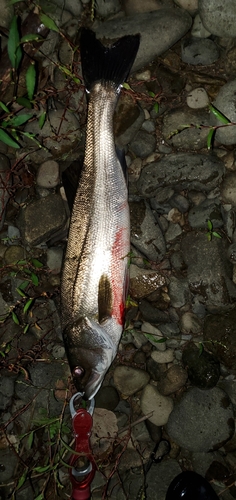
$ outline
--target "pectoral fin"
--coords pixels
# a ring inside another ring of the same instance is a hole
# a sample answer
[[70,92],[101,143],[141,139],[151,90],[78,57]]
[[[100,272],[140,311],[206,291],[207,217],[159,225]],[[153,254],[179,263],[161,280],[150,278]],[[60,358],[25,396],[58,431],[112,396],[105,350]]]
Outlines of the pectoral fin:
[[98,292],[98,319],[100,324],[111,316],[112,308],[112,289],[110,281],[108,277],[104,274],[103,274],[100,279],[99,283]]

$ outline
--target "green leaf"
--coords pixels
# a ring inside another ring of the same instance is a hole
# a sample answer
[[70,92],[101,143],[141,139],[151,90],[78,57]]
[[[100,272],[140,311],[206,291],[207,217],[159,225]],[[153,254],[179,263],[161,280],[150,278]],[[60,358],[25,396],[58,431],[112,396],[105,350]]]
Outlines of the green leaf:
[[4,143],[14,148],[20,148],[19,144],[9,135],[4,131],[5,130],[0,129],[0,140]]
[[38,276],[34,273],[31,273],[31,277],[32,283],[36,286],[38,286],[39,282]]
[[157,101],[154,105],[153,109],[158,115],[159,109],[159,104]]
[[26,84],[29,100],[32,100],[34,95],[35,88],[36,82],[36,75],[35,62],[31,63],[26,73]]
[[148,91],[149,96],[153,98],[155,98],[155,93],[151,91]]
[[24,327],[23,332],[24,334],[27,333],[28,330],[30,325],[28,324]]
[[34,299],[32,298],[28,300],[25,305],[23,309],[23,312],[26,313],[30,307]]
[[25,298],[26,296],[24,292],[19,288],[16,288],[17,293],[22,297]]
[[35,496],[34,500],[44,500],[44,495],[45,494],[41,493],[36,497]]
[[24,290],[26,289],[29,284],[29,281],[23,281],[19,287],[19,289]]
[[22,265],[26,265],[27,263],[28,262],[24,259],[16,261],[16,264],[20,266]]
[[215,133],[215,129],[214,128],[210,128],[210,129],[207,136],[207,146],[208,150],[211,149]]
[[5,104],[1,101],[0,102],[0,106],[5,112],[10,113],[10,111]]
[[26,43],[32,41],[40,41],[44,39],[38,34],[28,34],[26,35],[21,38],[20,43]]
[[12,4],[18,3],[23,0],[10,0],[10,4],[11,4],[14,5]]
[[125,82],[123,84],[123,88],[125,88],[127,90],[132,90],[129,84]]
[[16,486],[16,490],[20,489],[23,485],[25,482],[27,477],[28,469],[26,469],[23,473],[21,477],[20,477]]
[[15,116],[10,120],[9,124],[15,127],[17,127],[25,123],[31,118],[32,118],[32,114],[23,114],[21,115]]
[[41,268],[43,267],[43,263],[38,260],[33,258],[31,261],[34,267],[37,268]]
[[10,26],[8,42],[8,53],[11,64],[14,69],[18,69],[22,56],[22,50],[19,44],[20,42],[20,38],[18,28],[18,21],[17,16],[13,16],[13,18]]
[[208,105],[210,110],[216,117],[221,123],[226,124],[231,123],[231,121],[222,113],[214,106],[210,104]]
[[28,437],[27,442],[28,448],[31,449],[33,443],[34,435],[34,431],[31,431]]
[[40,116],[38,121],[39,125],[39,128],[42,129],[46,119],[46,112],[47,111],[43,112]]
[[28,109],[32,109],[32,105],[28,99],[24,97],[20,97],[16,99],[16,102],[20,105]]
[[19,325],[20,323],[18,318],[14,311],[12,311],[12,318],[15,324]]
[[44,25],[44,26],[53,31],[59,32],[59,29],[53,20],[48,16],[43,13],[40,13],[39,16],[41,21]]
[[207,233],[207,237],[208,241],[211,241],[212,239],[212,233]]
[[203,353],[204,349],[204,347],[202,343],[200,341],[199,346],[199,356]]
[[38,472],[40,473],[45,472],[51,469],[52,468],[51,465],[47,465],[47,466],[38,467],[34,467],[33,470],[34,472]]
[[211,231],[213,227],[213,225],[210,219],[209,221],[208,219],[207,223],[208,229]]
[[222,236],[218,233],[214,231],[213,230],[212,235],[218,238],[222,238]]

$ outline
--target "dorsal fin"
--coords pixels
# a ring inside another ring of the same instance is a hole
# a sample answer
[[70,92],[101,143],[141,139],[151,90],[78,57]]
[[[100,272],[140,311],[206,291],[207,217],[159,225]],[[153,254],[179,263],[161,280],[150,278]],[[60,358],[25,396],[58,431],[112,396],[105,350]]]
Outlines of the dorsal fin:
[[100,278],[99,282],[98,293],[98,317],[99,323],[101,323],[111,316],[112,306],[112,289],[110,281],[108,277],[104,273]]

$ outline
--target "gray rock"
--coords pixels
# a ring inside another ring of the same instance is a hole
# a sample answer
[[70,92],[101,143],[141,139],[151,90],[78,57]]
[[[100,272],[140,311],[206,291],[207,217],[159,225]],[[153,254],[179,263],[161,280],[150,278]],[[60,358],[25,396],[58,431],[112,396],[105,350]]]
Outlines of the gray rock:
[[142,200],[138,202],[131,202],[130,205],[131,227],[131,243],[140,251],[151,261],[160,262],[165,254],[165,243],[164,238],[160,229],[150,208]]
[[188,377],[188,375],[185,369],[178,365],[172,365],[163,375],[160,380],[158,384],[158,389],[162,395],[167,396],[176,392],[180,390],[186,384]]
[[118,104],[115,111],[114,120],[114,131],[116,143],[118,147],[122,149],[125,146],[130,143],[135,136],[139,130],[145,118],[144,112],[142,108],[134,101],[130,95],[125,94],[121,94]]
[[52,160],[48,160],[40,165],[39,169],[38,169],[36,181],[38,185],[39,186],[45,188],[53,188],[57,186],[60,182],[59,169],[59,165],[56,161]]
[[202,20],[204,26],[210,33],[218,36],[219,37],[235,37],[236,11],[236,4],[230,0],[225,0],[223,5],[221,0],[199,0],[199,13]]
[[139,303],[139,309],[142,315],[143,320],[151,323],[158,324],[162,322],[166,322],[168,320],[168,316],[166,312],[160,310],[155,307],[149,302],[145,299],[142,299]]
[[20,240],[20,232],[18,228],[12,225],[8,225],[8,231],[9,245],[14,244],[15,241],[16,243],[19,238]]
[[217,383],[219,379],[220,375],[220,364],[218,360],[211,354],[204,350],[200,353],[199,349],[195,345],[191,343],[184,349],[182,359],[183,363],[187,370],[189,379],[191,384],[201,389],[209,389],[214,387]]
[[11,265],[16,263],[21,260],[26,258],[26,251],[24,247],[19,245],[12,245],[8,247],[7,248],[4,255],[4,259],[7,265]]
[[169,459],[160,463],[158,467],[158,474],[155,467],[152,467],[147,474],[147,482],[148,486],[147,491],[147,500],[152,500],[156,498],[158,491],[158,500],[165,500],[167,491],[169,486],[171,482],[181,471],[181,469],[177,461]]
[[1,18],[1,26],[4,28],[9,28],[10,24],[14,14],[14,7],[7,1],[9,0],[1,0],[0,4]]
[[189,203],[188,199],[184,196],[180,194],[174,194],[170,200],[169,201],[171,206],[178,209],[181,213],[186,213],[189,209]]
[[31,203],[25,208],[21,208],[17,223],[23,238],[26,243],[32,246],[37,245],[50,239],[53,234],[64,226],[67,218],[64,204],[60,195],[52,194],[45,198],[37,199]]
[[60,273],[62,265],[63,254],[63,250],[62,247],[52,247],[47,250],[47,266],[52,272],[52,273],[56,274]]
[[183,333],[191,333],[196,334],[201,332],[202,328],[202,323],[198,317],[192,312],[190,311],[186,311],[182,316],[180,322],[180,328]]
[[204,323],[203,334],[203,338],[207,343],[210,347],[211,352],[218,358],[221,363],[234,370],[235,370],[236,366],[236,312],[235,308],[226,313],[218,310],[216,314],[211,314],[206,316]]
[[0,383],[0,393],[1,397],[0,400],[0,410],[6,410],[6,408],[10,405],[12,397],[13,397],[14,393],[14,379],[9,377],[1,376]]
[[148,374],[143,370],[133,368],[126,366],[120,366],[115,367],[114,374],[114,382],[115,386],[120,392],[126,396],[130,396],[134,394],[145,387],[148,383],[150,378]]
[[140,130],[136,135],[132,141],[131,140],[130,147],[131,151],[137,156],[141,158],[145,158],[146,157],[153,152],[154,152],[156,144],[156,140],[154,136],[143,130]]
[[159,327],[162,333],[165,337],[169,337],[178,335],[180,331],[177,323],[163,323],[159,325]]
[[158,364],[165,364],[172,363],[174,359],[174,351],[171,349],[166,349],[165,351],[161,352],[157,350],[151,352],[151,359],[157,363]]
[[143,334],[148,340],[157,350],[162,352],[166,350],[166,343],[161,340],[164,340],[164,336],[160,330],[149,323],[144,321],[141,327],[141,332],[142,330]]
[[211,36],[211,34],[204,26],[201,19],[199,14],[197,14],[194,19],[194,20],[191,32],[192,36],[195,37],[203,38],[207,38]]
[[169,435],[176,443],[188,450],[197,452],[214,450],[219,448],[233,436],[234,430],[234,417],[232,404],[227,394],[221,389],[214,387],[215,388],[205,391],[196,388],[192,388],[188,390],[174,408],[169,418],[167,429]]
[[199,87],[195,89],[194,89],[188,93],[186,101],[188,106],[192,109],[201,109],[207,107],[209,103],[209,99],[206,91],[203,87]]
[[181,56],[184,63],[195,65],[210,65],[217,61],[219,57],[219,51],[216,45],[213,40],[206,38],[200,38],[196,37],[196,38],[192,37],[192,38],[182,40],[181,47]]
[[199,125],[209,125],[210,121],[210,114],[208,110],[202,109],[191,109],[187,106],[178,109],[170,110],[164,117],[162,130],[164,138],[170,142],[175,147],[188,150],[191,149],[200,149],[206,146],[207,136],[210,131],[206,128],[198,128]]
[[170,280],[169,289],[169,294],[171,301],[172,306],[176,308],[179,308],[183,306],[188,302],[190,298],[190,295],[187,278],[183,278],[179,279],[174,276],[171,276]]
[[[236,122],[236,80],[232,80],[224,85],[220,90],[214,102],[213,103],[216,108],[232,122]],[[236,143],[236,127],[229,125],[217,129],[215,137],[218,142],[225,145],[230,145]],[[222,122],[219,120],[212,113],[211,120],[212,124],[215,125],[222,126]]]
[[177,223],[170,222],[167,230],[165,234],[165,239],[167,243],[169,243],[175,240],[175,238],[176,238],[182,234],[182,230],[181,226]]
[[175,251],[175,252],[171,254],[170,259],[172,267],[177,270],[183,270],[185,267],[185,265],[183,257],[183,253],[180,251]]
[[208,241],[206,234],[192,232],[187,234],[183,237],[181,245],[185,262],[188,267],[187,272],[187,276],[189,288],[194,295],[201,295],[204,299],[204,303],[208,308],[223,307],[228,305],[229,301],[229,296],[234,295],[236,289],[231,280],[232,270],[230,265],[223,256],[226,254],[225,244],[222,239],[214,238],[210,241]]
[[160,188],[160,186],[164,187],[168,186],[177,188],[178,189],[188,189],[190,185],[192,189],[209,191],[219,184],[224,173],[224,165],[222,161],[216,157],[200,154],[177,153],[163,158],[158,162],[152,163],[143,168],[137,184],[138,189],[141,194],[146,197],[154,197]]
[[155,12],[143,13],[121,18],[115,18],[102,24],[96,29],[96,33],[99,38],[107,38],[113,40],[122,36],[140,33],[141,37],[140,48],[133,67],[133,71],[141,68],[150,62],[164,52],[181,38],[188,30],[191,26],[192,20],[190,15],[183,11],[178,9],[172,10],[163,8]]
[[153,415],[149,417],[150,422],[158,426],[165,425],[168,421],[170,414],[173,409],[173,402],[171,398],[161,395],[157,389],[153,385],[148,384],[143,390],[140,401],[140,405],[144,415],[150,414],[148,413],[153,412]]
[[96,14],[103,18],[113,15],[120,11],[121,7],[119,0],[106,0],[104,3],[104,0],[96,0]]
[[0,452],[0,457],[1,471],[0,473],[1,483],[6,483],[14,478],[15,473],[15,469],[19,460],[17,455],[14,450],[8,449],[1,449]]
[[223,222],[221,212],[221,208],[219,200],[214,200],[206,199],[201,203],[197,206],[190,209],[188,216],[188,220],[191,227],[195,229],[201,228],[203,229],[207,229],[207,221],[210,220],[213,226],[213,230],[214,230],[223,226]]
[[132,297],[138,299],[147,296],[151,293],[159,288],[165,284],[165,278],[159,272],[148,269],[143,269],[131,263],[130,268],[130,273],[129,290]]
[[236,172],[229,172],[231,173],[227,173],[225,177],[221,186],[221,193],[222,201],[225,203],[229,203],[233,205],[235,208],[236,204]]
[[98,392],[95,397],[95,404],[97,408],[103,408],[112,411],[116,408],[119,402],[119,397],[118,393],[114,387],[110,386],[103,386]]

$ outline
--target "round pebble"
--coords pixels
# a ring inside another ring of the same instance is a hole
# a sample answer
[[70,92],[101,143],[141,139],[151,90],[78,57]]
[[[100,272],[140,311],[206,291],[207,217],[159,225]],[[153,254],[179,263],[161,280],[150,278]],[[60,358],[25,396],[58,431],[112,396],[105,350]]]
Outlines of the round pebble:
[[38,170],[37,175],[36,181],[38,186],[44,188],[53,188],[57,186],[60,182],[59,171],[59,165],[56,161],[52,160],[48,160],[40,165]]
[[166,424],[173,409],[173,402],[171,398],[161,395],[157,389],[153,385],[147,384],[142,393],[140,402],[142,411],[144,415],[148,415],[151,411],[154,414],[148,418],[150,421],[157,426],[161,426]]
[[143,388],[149,381],[149,375],[143,370],[133,368],[126,366],[117,366],[114,371],[114,384],[117,389],[125,396],[130,396],[134,394]]
[[190,92],[189,93],[187,97],[187,104],[190,108],[195,109],[200,109],[205,107],[208,106],[209,102],[208,96],[206,90],[200,87],[195,89]]

